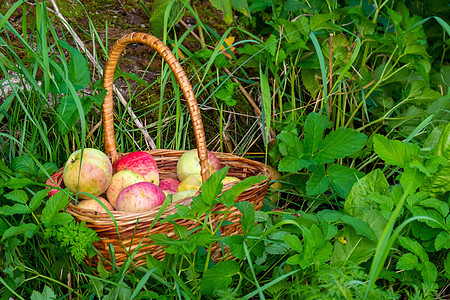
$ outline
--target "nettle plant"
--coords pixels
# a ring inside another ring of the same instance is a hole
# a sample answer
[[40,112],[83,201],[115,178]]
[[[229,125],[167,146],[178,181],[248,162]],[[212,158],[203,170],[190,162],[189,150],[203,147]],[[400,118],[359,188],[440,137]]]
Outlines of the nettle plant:
[[[305,191],[307,195],[320,195],[330,190],[337,196],[343,198],[347,197],[353,185],[364,173],[335,161],[345,158],[361,150],[365,144],[367,139],[366,135],[355,130],[342,127],[331,131],[324,136],[326,130],[331,128],[332,124],[327,117],[314,112],[311,112],[304,122],[302,139],[299,137],[298,128],[294,123],[285,127],[277,137],[277,141],[270,153],[273,159],[278,160],[278,171],[293,174],[302,171],[308,171],[311,175],[306,181]],[[301,186],[302,182],[296,183]]]

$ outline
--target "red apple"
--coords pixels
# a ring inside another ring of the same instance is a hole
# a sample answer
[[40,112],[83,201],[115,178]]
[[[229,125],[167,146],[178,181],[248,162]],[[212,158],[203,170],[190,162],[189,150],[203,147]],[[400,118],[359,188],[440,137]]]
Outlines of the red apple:
[[[98,212],[106,212],[106,210],[94,199],[91,198],[80,201],[77,206],[78,207],[80,208],[94,210]],[[112,205],[104,198],[99,196],[100,197],[97,197],[101,202],[105,204],[105,205],[110,211],[114,211],[114,209]]]
[[159,187],[152,183],[148,182],[140,182],[129,186],[123,189],[119,194],[117,198],[116,205],[116,209],[119,211],[136,212],[140,212],[147,211],[162,204],[167,196],[164,193]]
[[137,173],[130,170],[121,170],[113,175],[110,185],[106,192],[107,199],[113,207],[116,207],[116,200],[121,190],[133,184],[140,182],[146,182],[145,178],[140,174]]
[[168,193],[173,194],[177,192],[177,189],[180,183],[180,182],[175,179],[171,178],[167,178],[161,181],[160,182],[159,187],[165,192],[166,196]]
[[[193,174],[201,174],[201,169],[197,149],[193,149],[186,152],[180,157],[177,163],[177,174],[180,181],[184,180],[188,175]],[[221,168],[220,162],[216,156],[211,152],[207,151],[208,155],[208,159],[210,170],[210,174],[217,171]]]
[[158,185],[159,183],[159,177],[158,168],[155,160],[152,155],[147,152],[141,151],[137,151],[128,154],[120,159],[116,162],[115,168],[117,172],[123,170],[130,170],[137,173],[142,175],[146,181]]
[[[65,165],[63,172],[63,177],[64,185],[72,192],[83,192],[98,196],[105,192],[109,186],[112,178],[113,170],[112,165],[108,157],[102,152],[96,149],[90,148],[85,148],[82,155],[81,150],[77,150],[70,155]],[[79,195],[79,198],[84,199],[90,198],[89,196],[83,195]]]

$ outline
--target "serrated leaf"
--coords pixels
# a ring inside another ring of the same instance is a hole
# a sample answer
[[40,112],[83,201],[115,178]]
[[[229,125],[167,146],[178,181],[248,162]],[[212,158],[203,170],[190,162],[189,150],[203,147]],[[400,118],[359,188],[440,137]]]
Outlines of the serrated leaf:
[[82,53],[68,44],[65,40],[58,40],[58,44],[69,52],[71,58],[69,64],[69,81],[75,86],[73,87],[77,90],[85,89],[90,82],[90,73],[88,61],[84,57]]
[[[71,131],[80,117],[80,114],[77,106],[76,101],[71,94],[64,96],[61,100],[57,109],[57,113],[56,122],[58,126],[58,130],[59,130],[61,134],[66,134]],[[92,106],[92,101],[90,97],[81,97],[80,100],[82,108],[83,109],[82,114],[85,115],[89,112]]]
[[331,164],[333,165],[329,165],[326,172],[331,185],[341,198],[346,198],[349,194],[351,189],[356,181],[364,175],[363,173],[355,169],[351,169],[343,165],[335,164]]
[[225,191],[221,197],[219,198],[219,202],[223,203],[225,206],[229,207],[233,205],[237,197],[243,192],[247,189],[256,184],[261,182],[266,179],[267,179],[267,177],[263,175],[259,175],[261,176],[253,176],[246,178],[240,182],[239,182],[232,186],[230,190]]
[[374,149],[375,153],[389,165],[394,165],[399,167],[404,168],[408,165],[411,160],[411,156],[413,155],[420,156],[420,150],[417,145],[409,144],[405,144],[397,140],[390,140],[383,136],[378,134],[373,136]]
[[232,255],[237,258],[242,259],[245,257],[245,252],[243,244],[245,241],[245,237],[244,237],[240,235],[231,235],[224,238],[224,243],[230,247]]
[[450,279],[450,251],[447,255],[447,256],[444,262],[445,276],[446,274],[447,279]]
[[438,211],[442,216],[446,217],[449,213],[449,207],[447,203],[441,200],[436,199],[432,198],[427,198],[427,199],[420,201],[419,205],[429,208],[432,208]]
[[311,158],[312,161],[318,163],[328,163],[333,161],[337,159],[343,158],[352,154],[362,149],[365,143],[367,138],[365,134],[354,131],[354,130],[341,127],[338,129],[329,133],[324,139],[319,148],[319,152],[315,152]]
[[227,166],[211,174],[211,175],[203,184],[201,188],[201,199],[205,204],[211,205],[215,202],[217,197],[219,196],[222,191],[223,186],[222,181],[225,177],[228,171],[229,166]]
[[290,156],[283,157],[280,161],[278,167],[278,171],[283,172],[295,173],[311,165],[311,161],[305,160],[306,159],[301,159],[288,155]]
[[229,25],[232,23],[233,19],[232,9],[231,4],[231,0],[210,0],[211,3],[213,7],[223,12],[223,18],[225,22]]
[[11,164],[11,169],[16,175],[16,176],[28,178],[32,178],[36,176],[36,165],[35,163],[31,157],[27,155],[23,155],[21,156],[17,156],[12,159]]
[[304,128],[305,142],[306,153],[312,154],[318,150],[323,138],[324,130],[330,127],[331,123],[326,116],[320,115],[312,111],[308,116],[305,122]]
[[17,214],[22,214],[31,213],[31,211],[29,207],[23,204],[15,204],[11,206],[5,205],[1,207],[0,208],[0,215],[4,215],[9,216]]
[[423,263],[423,267],[421,273],[424,283],[427,287],[432,287],[435,283],[437,279],[438,275],[438,272],[436,267],[432,262],[428,261],[427,261]]
[[60,217],[56,217],[63,208],[67,206],[70,200],[69,197],[68,193],[68,189],[64,190],[66,191],[61,191],[52,196],[47,202],[42,212],[41,221],[47,226],[53,225],[54,217],[56,222],[60,220],[56,220],[56,218],[62,218]]
[[202,294],[209,295],[214,295],[216,291],[221,290],[225,290],[232,282],[232,277],[238,274],[240,270],[239,264],[234,261],[230,260],[225,260],[210,268],[205,272],[201,280],[201,290]]
[[415,240],[408,237],[402,236],[401,235],[398,239],[399,245],[413,253],[417,256],[418,256],[422,263],[429,261],[428,255],[424,249],[420,244],[420,243]]
[[316,195],[324,193],[328,188],[329,181],[325,175],[325,167],[324,165],[320,165],[317,169],[318,170],[314,171],[309,180],[307,181],[306,186],[306,190],[308,195]]
[[[39,182],[45,182],[48,178],[48,176],[46,174],[46,173],[50,175],[50,176],[55,173],[59,170],[58,166],[54,163],[50,162],[47,162],[42,165],[42,166],[44,170],[43,171],[40,167],[37,174],[37,178]],[[45,169],[45,173],[44,171]]]
[[29,205],[31,210],[33,211],[39,207],[43,201],[42,200],[48,195],[48,191],[46,188],[35,193],[30,201],[30,203]]
[[233,97],[234,92],[237,86],[238,88],[239,84],[240,83],[235,83],[231,81],[227,81],[224,83],[217,89],[216,90],[214,94],[217,98],[225,102],[226,105],[233,106],[236,104],[236,100]]
[[26,224],[22,224],[19,226],[14,226],[10,227],[4,232],[0,241],[2,242],[8,238],[23,234],[25,237],[30,238],[33,236],[37,229],[37,225],[30,223],[24,223]]
[[347,215],[342,215],[341,219],[344,223],[349,225],[353,227],[357,233],[366,237],[373,241],[377,241],[377,237],[372,229],[367,222],[361,220],[351,216]]
[[292,249],[298,252],[298,253],[302,253],[303,251],[303,247],[302,243],[298,237],[294,235],[290,234],[288,235],[286,235],[282,236],[282,240]]
[[442,249],[450,249],[450,235],[448,232],[442,231],[436,236],[435,243],[435,249],[438,251]]
[[28,199],[28,197],[25,191],[21,190],[15,190],[5,195],[4,196],[4,197],[10,200],[20,203],[24,204],[27,203]]
[[255,225],[255,213],[253,204],[249,202],[245,201],[242,201],[235,203],[235,207],[237,207],[242,214],[241,223],[241,224],[244,234],[246,234],[251,230],[252,230]]
[[27,186],[34,185],[36,184],[36,182],[28,178],[13,177],[15,178],[10,178],[6,181],[4,185],[9,188],[12,189],[21,189]]
[[411,253],[406,253],[398,259],[397,265],[397,269],[400,270],[411,270],[415,269],[419,266],[418,257],[415,255]]
[[50,287],[46,286],[45,286],[42,293],[37,292],[39,291],[34,290],[31,295],[30,299],[33,300],[46,300],[57,299],[57,297],[54,292]]
[[409,168],[408,168],[401,174],[400,181],[400,182],[405,190],[409,191],[410,194],[412,194],[421,186],[425,176],[424,174],[415,169]]

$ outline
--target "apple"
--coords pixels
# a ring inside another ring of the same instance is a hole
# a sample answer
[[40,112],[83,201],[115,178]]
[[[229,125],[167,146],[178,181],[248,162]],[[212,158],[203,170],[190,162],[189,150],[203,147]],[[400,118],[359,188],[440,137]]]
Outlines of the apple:
[[130,170],[121,170],[113,175],[110,185],[106,192],[107,199],[113,207],[116,207],[116,201],[119,194],[122,189],[136,183],[141,182],[146,182],[145,178],[140,174],[137,173]]
[[197,192],[199,190],[195,189],[190,189],[182,191],[175,193],[172,197],[172,202],[175,202],[180,200],[186,198],[194,196]]
[[167,178],[161,181],[160,182],[159,186],[167,196],[168,193],[173,194],[177,192],[177,189],[180,183],[178,180],[171,178]]
[[[78,208],[94,210],[98,212],[105,212],[106,214],[106,211],[95,199],[91,198],[87,199],[86,199],[79,202],[77,206]],[[104,198],[99,196],[100,197],[97,197],[101,202],[105,204],[105,205],[110,211],[114,211],[114,209],[112,205]]]
[[[105,192],[109,186],[112,178],[113,170],[112,165],[108,157],[104,153],[99,150],[91,148],[85,148],[84,151],[78,150],[72,153],[69,157],[65,165],[63,172],[63,177],[64,185],[72,192],[83,192],[98,196]],[[90,196],[84,195],[77,196],[82,199],[86,199]]]
[[181,181],[177,189],[177,192],[179,192],[192,189],[199,190],[202,184],[202,179],[200,174],[189,174],[185,179]]
[[119,211],[136,212],[140,212],[147,211],[162,204],[167,196],[164,193],[159,187],[152,183],[148,182],[138,182],[123,189],[119,194],[117,198],[116,205],[116,209]]
[[222,184],[224,185],[235,182],[239,182],[242,181],[238,178],[233,176],[227,176],[222,180]]
[[147,152],[141,151],[137,151],[128,154],[119,159],[116,163],[115,168],[117,172],[123,170],[130,170],[139,174],[143,176],[147,182],[150,182],[156,185],[159,185],[159,177],[158,168],[155,160],[152,155]]
[[[197,149],[193,149],[185,152],[179,159],[177,163],[177,171],[178,178],[181,182],[190,174],[201,174],[200,162],[198,157],[198,153]],[[218,159],[211,151],[207,151],[208,155],[209,168],[210,174],[220,169],[221,167],[220,161]]]

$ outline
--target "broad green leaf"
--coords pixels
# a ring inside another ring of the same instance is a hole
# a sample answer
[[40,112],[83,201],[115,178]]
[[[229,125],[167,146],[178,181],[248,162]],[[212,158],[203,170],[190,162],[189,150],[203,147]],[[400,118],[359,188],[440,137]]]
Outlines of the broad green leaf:
[[270,244],[266,245],[264,250],[269,254],[276,255],[282,255],[289,251],[289,246],[284,242],[283,237],[287,235],[289,235],[290,234],[284,231],[276,231],[268,236],[271,242]]
[[331,185],[341,198],[346,198],[349,194],[351,189],[356,181],[364,175],[363,173],[355,169],[351,169],[343,165],[336,164],[332,164],[328,166],[326,173]]
[[325,238],[325,239],[330,240],[336,235],[338,231],[338,227],[327,222],[325,222],[322,224],[322,228],[324,232]]
[[255,225],[255,213],[253,204],[249,202],[245,201],[243,201],[235,203],[235,207],[237,207],[242,214],[241,223],[241,224],[244,234],[247,234]]
[[233,9],[237,11],[250,18],[251,18],[250,10],[248,6],[248,1],[246,0],[231,0],[231,4]]
[[300,159],[290,155],[289,156],[283,157],[280,161],[278,167],[278,171],[283,172],[295,173],[311,165],[311,161],[306,160],[304,159]]
[[304,145],[297,135],[290,131],[282,131],[281,133],[277,135],[277,137],[279,141],[279,145],[280,153],[285,156],[291,155],[292,156],[296,158],[300,158],[303,156],[304,152]]
[[48,191],[47,189],[43,189],[35,193],[35,194],[32,198],[29,205],[31,210],[33,211],[39,207],[43,201],[42,200],[48,195]]
[[303,249],[302,243],[298,237],[294,235],[290,234],[288,235],[282,236],[282,240],[292,249],[298,252],[298,253],[302,253]]
[[161,39],[162,39],[166,33],[164,31],[164,27],[165,17],[167,17],[167,29],[179,22],[179,20],[183,17],[184,13],[183,9],[184,5],[180,2],[177,1],[173,3],[172,8],[171,6],[170,11],[166,11],[168,5],[169,5],[170,1],[162,0],[157,0],[152,3],[153,12],[150,19],[154,35]]
[[207,295],[213,295],[219,290],[225,290],[232,282],[233,276],[238,274],[240,270],[240,266],[237,262],[230,260],[225,260],[210,268],[203,274],[201,281],[201,290],[202,294]]
[[[37,174],[37,180],[40,182],[45,182],[48,178],[48,176],[46,174],[46,173],[50,175],[50,176],[57,172],[59,170],[58,166],[54,163],[50,162],[47,162],[42,165],[44,170],[43,171],[40,167]],[[45,169],[45,173],[44,171]]]
[[9,225],[2,219],[4,218],[0,218],[0,236],[4,234],[3,233],[9,228]]
[[449,249],[450,247],[450,235],[448,232],[442,231],[436,236],[435,243],[435,249],[438,251],[442,249]]
[[[58,128],[61,134],[66,134],[71,131],[73,127],[79,119],[79,115],[78,108],[76,104],[75,100],[72,95],[69,94],[62,98],[59,105],[57,109],[56,123],[58,124]],[[84,115],[86,115],[90,110],[92,106],[92,101],[90,97],[81,97],[80,99]]]
[[231,0],[210,0],[212,6],[217,9],[223,12],[223,20],[229,25],[232,23],[233,19],[232,9],[231,4]]
[[26,223],[18,226],[14,226],[10,227],[6,230],[5,231],[2,236],[1,241],[2,242],[7,239],[15,236],[24,234],[25,237],[30,238],[33,236],[37,229],[37,225],[30,223]]
[[376,243],[356,233],[352,227],[345,225],[341,235],[345,241],[345,244],[338,241],[334,242],[334,248],[333,253],[331,257],[331,264],[333,265],[339,262],[343,262],[352,261],[357,264],[363,263],[373,257],[374,250],[375,252]]
[[28,197],[25,191],[23,190],[15,190],[3,196],[8,199],[19,203],[26,204],[28,200]]
[[349,225],[353,227],[357,233],[366,237],[373,241],[377,241],[377,237],[372,229],[367,222],[361,220],[351,216],[347,215],[342,215],[341,219],[344,223]]
[[338,129],[329,133],[324,139],[319,148],[319,151],[314,153],[311,159],[313,162],[320,163],[328,163],[333,161],[337,159],[343,158],[352,154],[362,149],[365,143],[367,138],[365,134],[359,133],[351,129],[341,127]]
[[404,168],[409,164],[412,155],[418,156],[420,155],[420,151],[419,147],[415,144],[405,144],[397,140],[390,140],[383,136],[376,133],[373,138],[374,146],[374,150],[377,155],[387,163],[385,164],[393,165]]
[[243,243],[244,243],[246,238],[244,236],[238,235],[231,235],[224,238],[224,243],[230,247],[232,255],[237,258],[242,259],[245,257],[245,253]]
[[239,83],[235,83],[229,80],[224,83],[217,89],[216,90],[214,95],[219,99],[223,101],[226,105],[233,106],[236,104],[236,100],[234,99],[233,94],[235,90],[239,85]]
[[312,154],[318,150],[321,143],[324,132],[325,129],[330,127],[331,123],[326,117],[315,112],[311,112],[308,116],[305,122],[304,129],[304,134],[306,153]]
[[67,206],[70,200],[69,197],[68,193],[68,189],[64,190],[66,191],[61,191],[52,196],[47,202],[42,212],[42,216],[41,219],[43,223],[47,226],[49,226],[53,224],[53,220],[56,216],[63,208]]
[[8,216],[18,214],[23,214],[30,213],[32,212],[29,207],[23,204],[15,204],[11,206],[5,205],[1,207],[0,208],[0,215],[4,215]]
[[408,250],[417,256],[418,256],[422,263],[429,261],[428,255],[420,243],[415,240],[408,237],[402,236],[401,235],[398,239],[399,245]]
[[[301,74],[301,76],[303,84],[308,91],[311,95],[311,97],[316,97],[316,96],[320,89],[321,85],[319,82],[319,79],[321,82],[321,77],[319,71],[315,69],[302,69]],[[315,68],[319,68],[319,64],[318,61],[314,61],[313,64]]]
[[383,216],[383,214],[379,211],[374,209],[370,209],[372,210],[364,211],[358,218],[367,223],[371,229],[372,229],[376,236],[377,240],[381,238],[382,234],[387,223],[387,221]]
[[398,270],[410,270],[417,269],[419,265],[418,258],[417,256],[411,253],[406,253],[398,259],[397,266],[396,266]]
[[421,186],[425,176],[424,174],[415,169],[409,168],[407,168],[401,175],[400,179],[400,183],[401,183],[405,191],[406,191],[409,186],[409,192],[410,194],[415,193],[416,190]]
[[227,166],[211,174],[211,176],[203,183],[200,196],[202,201],[207,204],[211,205],[215,202],[217,197],[219,196],[222,191],[223,186],[222,181],[225,177],[229,168],[228,166]]
[[261,182],[267,178],[263,175],[259,175],[261,176],[253,176],[246,178],[240,182],[239,182],[232,186],[233,187],[229,190],[225,191],[219,199],[219,202],[223,203],[225,206],[229,207],[233,205],[237,197],[243,192],[250,187],[256,184]]
[[350,215],[356,217],[360,215],[363,211],[368,210],[373,206],[368,196],[375,193],[381,195],[386,196],[389,194],[389,190],[390,186],[381,170],[376,169],[365,176],[359,179],[353,186],[344,204],[344,210]]
[[316,195],[324,193],[328,188],[329,182],[326,176],[325,175],[325,167],[324,165],[320,165],[317,169],[318,170],[314,171],[309,180],[307,181],[306,186],[306,190],[308,195]]
[[54,292],[50,287],[46,285],[44,288],[42,293],[40,293],[35,290],[32,292],[30,300],[46,300],[57,299],[57,297]]
[[28,178],[14,177],[13,178],[9,178],[5,183],[4,185],[9,188],[12,189],[21,189],[27,186],[34,185],[36,184],[36,181],[34,181]]
[[87,61],[84,57],[82,53],[68,44],[65,40],[58,40],[58,44],[69,52],[71,58],[69,64],[69,79],[74,86],[75,90],[80,90],[86,88],[90,81],[90,72],[89,65]]
[[17,156],[12,159],[11,164],[11,169],[16,175],[17,176],[28,178],[34,178],[36,175],[36,165],[32,158],[30,156],[26,155],[21,155],[23,156]]
[[431,288],[435,283],[437,279],[438,275],[438,272],[436,267],[432,262],[428,261],[427,261],[423,263],[423,267],[421,273],[424,283],[426,286]]
[[63,225],[67,224],[73,220],[73,216],[68,213],[64,212],[60,212],[56,214],[55,214],[52,219],[51,221],[51,225],[55,225],[55,226],[59,225]]
[[450,280],[450,252],[448,252],[447,256],[444,262],[445,274],[448,280],[449,278]]
[[425,207],[432,208],[436,210],[440,213],[445,217],[449,214],[449,207],[447,203],[441,200],[436,199],[432,198],[428,198],[428,199],[423,200],[418,204]]

